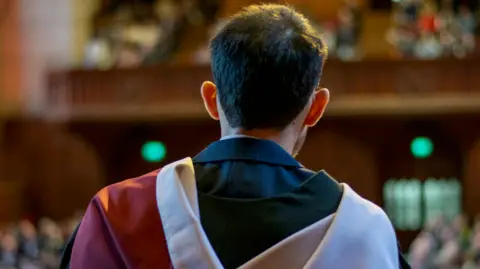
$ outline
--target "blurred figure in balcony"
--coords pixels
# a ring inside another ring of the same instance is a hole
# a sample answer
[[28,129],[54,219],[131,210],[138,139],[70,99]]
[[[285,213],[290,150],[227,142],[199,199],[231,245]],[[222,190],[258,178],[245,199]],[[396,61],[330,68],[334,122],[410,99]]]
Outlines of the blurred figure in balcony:
[[415,49],[415,57],[422,59],[433,59],[441,57],[443,53],[443,48],[437,35],[438,29],[437,21],[438,19],[438,15],[437,8],[435,4],[431,2],[425,2],[422,8],[419,19],[418,24],[419,37],[416,42]]
[[[456,18],[453,4],[453,0],[442,0],[440,6],[438,14],[439,23],[439,27],[442,28],[446,29],[450,29],[455,22],[455,16]],[[433,3],[429,4],[433,6]]]
[[405,58],[412,57],[414,54],[417,37],[415,24],[409,23],[405,20],[403,10],[398,8],[394,11],[393,20],[393,26],[387,31],[386,38],[387,42],[391,44],[394,47],[396,56],[401,58]]
[[428,2],[423,4],[423,6],[421,10],[418,22],[417,21],[419,31],[424,32],[432,33],[436,33],[438,29],[438,14],[436,5],[433,3]]
[[406,0],[404,1],[400,1],[400,4],[402,12],[402,20],[407,24],[414,24],[418,21],[419,15],[419,14],[423,0]]
[[392,17],[392,25],[388,31],[387,29],[386,38],[387,42],[391,44],[394,48],[395,56],[402,58],[414,57],[415,53],[415,44],[418,37],[418,24],[420,8],[420,0],[405,0],[407,1],[402,1],[398,4],[394,6]]
[[356,41],[358,42],[362,33],[363,25],[363,14],[362,10],[359,5],[357,0],[345,0],[343,7],[344,11],[350,13],[352,17],[353,23],[354,32]]
[[457,20],[463,32],[467,34],[473,35],[477,26],[477,22],[475,17],[473,13],[467,5],[461,5],[459,8],[459,12],[457,16]]
[[414,48],[415,56],[420,59],[435,59],[441,57],[443,52],[443,48],[435,34],[429,31],[422,31],[419,39],[416,43]]
[[92,36],[91,40],[89,41],[85,47],[84,52],[83,66],[86,68],[97,68],[104,69],[108,68],[112,66],[113,58],[113,54],[111,50],[110,45],[107,39],[99,36]]
[[[124,55],[118,52],[118,48],[126,43],[138,46],[142,56],[141,62],[145,64],[152,64],[161,63],[170,60],[179,47],[186,25],[190,23],[196,24],[211,20],[198,8],[205,6],[210,13],[210,6],[193,0],[184,0],[180,1],[171,0],[125,1],[114,1],[100,9],[95,15],[92,20],[94,34],[85,49],[85,66],[105,68],[114,66],[118,61],[117,57]],[[128,53],[133,52],[127,48]]]
[[181,4],[184,2],[172,0],[162,0],[157,2],[155,9],[159,17],[159,23],[160,27],[158,28],[159,34],[157,39],[151,49],[146,55],[143,61],[144,64],[156,64],[168,61],[170,59],[180,46],[181,38],[187,23],[187,19],[186,15],[189,10],[185,10],[185,6]]
[[93,35],[91,39],[86,45],[85,49],[84,62],[87,67],[106,68],[111,67],[115,64],[117,55],[116,51],[121,43],[134,43],[146,49],[151,49],[160,37],[162,33],[159,17],[154,7],[154,1],[150,0],[135,1],[125,0],[117,0],[108,2],[93,15],[92,20]]
[[[164,0],[159,2],[160,10],[162,9],[160,18],[166,21],[164,24],[168,25],[167,35],[164,35],[164,38],[159,41],[151,53],[146,58],[144,62],[146,64],[158,63],[164,60],[161,59],[169,60],[163,57],[173,54],[180,46],[180,43],[187,27],[190,25],[196,26],[201,25],[205,25],[210,28],[210,36],[219,27],[215,26],[216,23],[216,16],[221,4],[221,0],[186,0],[178,1]],[[201,63],[208,62],[208,51],[204,44],[197,52],[194,57],[194,62]]]
[[453,56],[457,58],[465,58],[474,51],[476,43],[475,36],[471,33],[465,32],[462,26],[457,19],[448,29],[442,28],[439,32],[441,38],[441,42],[444,48],[444,56]]
[[442,27],[449,27],[445,25],[448,25],[454,23],[455,19],[455,11],[453,5],[453,1],[451,0],[442,0],[440,3],[439,11],[438,13],[440,20],[443,25]]
[[127,42],[125,43],[116,45],[119,47],[116,49],[115,56],[116,61],[114,66],[120,68],[128,68],[137,67],[142,64],[143,56],[144,52],[142,52],[142,48],[135,43],[131,43]]
[[443,0],[441,3],[438,18],[437,26],[444,52],[443,51],[444,56],[455,56],[461,58],[466,54],[461,41],[461,29],[454,11],[453,2],[452,0]]
[[357,15],[348,7],[350,6],[345,6],[339,10],[338,14],[338,18],[337,37],[336,36],[337,44],[337,56],[342,60],[348,61],[349,60],[354,60],[358,55],[358,43],[359,35],[357,26],[355,24],[355,19]]
[[456,20],[458,24],[459,38],[462,50],[459,56],[471,54],[475,48],[475,30],[477,26],[477,21],[473,13],[468,6],[462,4],[459,8],[459,12],[457,16],[456,15]]

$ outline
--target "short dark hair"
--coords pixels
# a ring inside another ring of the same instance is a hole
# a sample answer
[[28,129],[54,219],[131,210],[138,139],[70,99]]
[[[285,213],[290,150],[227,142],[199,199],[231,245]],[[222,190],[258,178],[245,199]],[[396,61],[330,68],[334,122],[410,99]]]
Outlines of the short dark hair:
[[282,129],[289,125],[305,107],[312,93],[318,86],[327,52],[327,48],[320,35],[303,15],[288,6],[269,4],[248,6],[239,13],[233,16],[217,33],[210,42],[213,78],[217,86],[219,102],[231,127],[236,128],[252,129],[271,128]]

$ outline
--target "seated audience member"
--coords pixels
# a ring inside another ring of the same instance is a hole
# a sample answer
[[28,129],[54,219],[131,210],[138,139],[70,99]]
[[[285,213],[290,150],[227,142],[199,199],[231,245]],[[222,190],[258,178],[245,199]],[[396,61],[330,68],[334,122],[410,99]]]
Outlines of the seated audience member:
[[460,215],[448,221],[444,218],[438,218],[428,224],[413,242],[410,249],[410,261],[413,269],[476,269],[480,268],[480,224],[475,220],[472,228],[468,226],[468,221],[465,215]]
[[19,226],[20,234],[20,255],[30,260],[37,260],[39,253],[37,234],[35,227],[31,222],[27,220],[21,221]]
[[61,231],[55,222],[49,219],[42,219],[40,225],[39,229],[40,243],[40,259],[43,264],[48,268],[58,268],[59,264],[59,260],[58,257],[61,253],[64,247],[64,239]]
[[432,260],[435,255],[438,244],[436,240],[435,236],[432,231],[422,231],[416,239],[412,243],[410,247],[410,262],[413,269],[423,269],[432,268],[433,264]]
[[18,255],[17,257],[18,249],[18,243],[17,239],[15,235],[12,231],[5,231],[0,239],[0,269],[15,269],[18,264]]
[[461,261],[460,257],[461,252],[460,243],[453,230],[452,227],[447,226],[442,228],[441,235],[441,247],[433,261],[436,267],[442,269],[450,269],[457,268]]
[[[65,243],[65,234],[71,235],[71,228],[66,228],[63,232],[60,228],[53,220],[43,219],[38,223],[39,233],[36,228],[30,220],[22,220],[17,223],[10,223],[5,226],[0,226],[0,269],[57,269],[60,261],[61,253]],[[79,219],[76,217],[65,219],[65,223],[70,223],[70,226],[77,226]]]

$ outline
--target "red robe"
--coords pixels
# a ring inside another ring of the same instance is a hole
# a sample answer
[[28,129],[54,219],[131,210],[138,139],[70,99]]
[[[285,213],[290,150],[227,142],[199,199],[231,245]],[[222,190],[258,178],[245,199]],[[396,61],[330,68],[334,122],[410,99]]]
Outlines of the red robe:
[[[96,195],[90,204],[77,234],[71,257],[70,269],[128,269],[132,268],[185,269],[225,269],[211,245],[201,224],[193,162],[189,157],[163,167],[160,173],[156,171],[136,179],[128,180],[105,188]],[[340,204],[335,214],[330,215],[284,239],[245,263],[239,269],[272,269],[285,268],[294,269],[347,268],[398,269],[398,251],[394,229],[385,213],[377,206],[359,196],[347,184],[342,184],[344,190]]]
[[77,234],[73,248],[70,265],[70,269],[114,269],[118,268],[133,269],[153,268],[164,269],[172,268],[164,234],[164,230],[161,222],[156,203],[155,191],[157,171],[152,172],[137,178],[127,180],[104,188],[95,195],[88,207]]

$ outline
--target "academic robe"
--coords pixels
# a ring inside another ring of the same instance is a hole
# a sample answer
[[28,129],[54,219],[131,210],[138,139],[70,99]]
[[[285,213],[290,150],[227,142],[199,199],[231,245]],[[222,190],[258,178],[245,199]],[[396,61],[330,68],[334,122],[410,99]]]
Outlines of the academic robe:
[[[187,158],[165,166],[161,171],[156,171],[139,178],[114,185],[102,190],[91,202],[77,234],[72,253],[70,268],[135,268],[220,269],[224,268],[213,250],[203,229],[200,221],[195,174],[191,159]],[[343,184],[344,191],[339,207],[335,213],[290,236],[241,266],[240,269],[299,268],[309,269],[322,268],[355,268],[388,269],[399,268],[398,252],[394,230],[385,213],[375,205],[357,195],[348,185]]]

